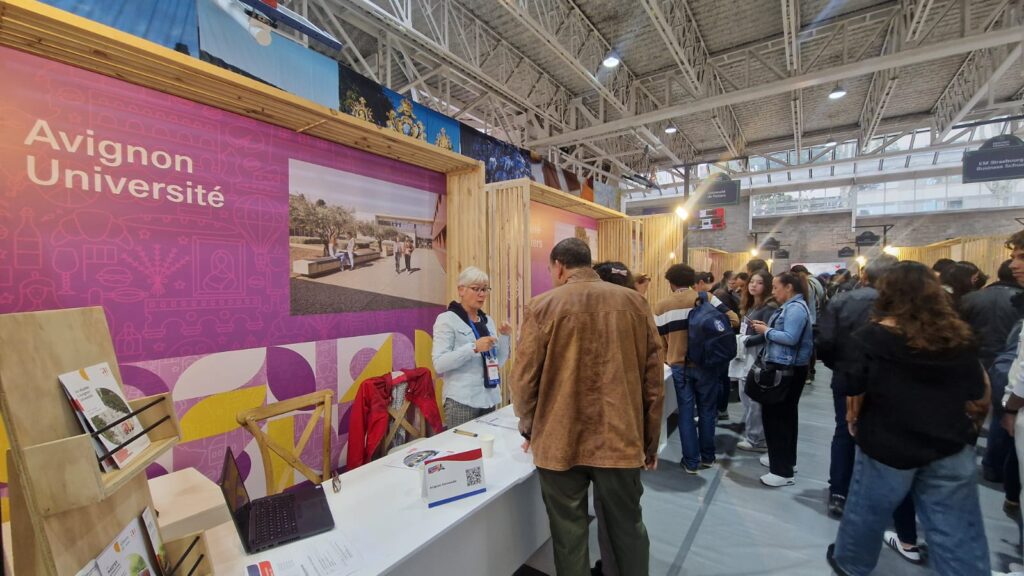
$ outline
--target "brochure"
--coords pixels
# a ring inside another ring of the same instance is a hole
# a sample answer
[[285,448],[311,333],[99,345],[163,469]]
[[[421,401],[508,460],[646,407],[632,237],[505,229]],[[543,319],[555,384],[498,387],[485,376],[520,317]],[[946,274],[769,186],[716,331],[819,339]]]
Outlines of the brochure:
[[145,529],[149,545],[150,557],[154,559],[160,574],[169,574],[172,568],[170,559],[168,555],[158,528],[155,516],[150,508],[146,507],[141,516],[142,522]]
[[[106,362],[61,375],[59,379],[76,410],[83,415],[90,432],[95,432],[130,414],[131,410],[108,364]],[[98,434],[105,449],[110,450],[141,432],[143,428],[137,417],[133,416]],[[123,467],[150,445],[148,437],[143,435],[117,451],[113,455],[113,460],[118,467]]]
[[96,560],[94,559],[85,565],[75,576],[101,576]]
[[127,525],[117,537],[99,556],[96,561],[101,576],[161,576],[161,572],[157,571],[151,562],[147,544],[148,539],[143,528],[141,518],[135,518]]
[[[62,386],[71,408],[84,432],[89,435],[92,431],[84,415],[78,408],[75,401],[68,395],[67,389]],[[94,436],[90,436],[91,442],[98,457],[106,453],[107,450],[98,438]],[[108,472],[117,468],[112,458],[107,458],[100,461],[100,465],[103,472]]]
[[410,470],[418,470],[422,468],[423,462],[429,459],[452,454],[451,451],[438,450],[429,448],[424,446],[413,446],[405,450],[388,455],[384,461],[384,465],[388,467]]

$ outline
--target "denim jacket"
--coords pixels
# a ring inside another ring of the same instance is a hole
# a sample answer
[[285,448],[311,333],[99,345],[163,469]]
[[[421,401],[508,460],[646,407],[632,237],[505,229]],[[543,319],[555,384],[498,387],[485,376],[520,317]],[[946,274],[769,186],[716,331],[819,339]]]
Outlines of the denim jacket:
[[[491,408],[501,402],[501,388],[485,388],[484,383],[484,370],[481,354],[473,352],[473,345],[476,340],[473,329],[454,312],[446,311],[438,316],[434,324],[432,357],[434,369],[444,381],[442,395],[443,399],[450,398],[461,404],[477,408]],[[487,327],[491,335],[497,335],[498,342],[494,349],[499,365],[504,365],[509,356],[510,346],[510,339],[506,336],[498,334],[493,319],[487,316]]]
[[809,320],[809,310],[803,296],[798,294],[783,304],[781,308],[772,315],[768,323],[770,328],[765,334],[767,342],[765,350],[765,361],[789,366],[808,366],[813,346],[813,335]]

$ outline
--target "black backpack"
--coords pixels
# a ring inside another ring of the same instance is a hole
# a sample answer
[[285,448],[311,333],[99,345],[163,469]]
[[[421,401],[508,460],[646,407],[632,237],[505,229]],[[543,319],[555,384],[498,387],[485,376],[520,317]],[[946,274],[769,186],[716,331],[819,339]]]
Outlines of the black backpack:
[[707,293],[701,291],[688,317],[688,359],[700,367],[713,367],[726,365],[736,357],[737,351],[736,339],[727,315],[713,306]]

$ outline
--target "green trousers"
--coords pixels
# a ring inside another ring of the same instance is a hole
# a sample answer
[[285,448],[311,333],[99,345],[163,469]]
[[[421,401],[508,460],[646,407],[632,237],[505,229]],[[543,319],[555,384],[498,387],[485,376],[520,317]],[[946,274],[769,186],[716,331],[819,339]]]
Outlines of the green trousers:
[[538,470],[542,493],[549,518],[557,576],[586,576],[590,575],[588,540],[589,529],[588,506],[588,488],[593,481],[596,499],[600,500],[619,574],[626,576],[647,576],[649,571],[649,538],[643,521],[640,501],[643,489],[640,479],[641,469],[614,469],[577,466],[567,471]]

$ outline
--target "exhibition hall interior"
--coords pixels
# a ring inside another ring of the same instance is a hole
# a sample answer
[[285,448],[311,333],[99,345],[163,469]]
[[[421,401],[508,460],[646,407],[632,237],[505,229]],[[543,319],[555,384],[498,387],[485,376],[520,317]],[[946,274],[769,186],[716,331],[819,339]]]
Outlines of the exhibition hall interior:
[[1024,0],[0,0],[0,574],[23,576],[733,576],[1024,576],[1021,509],[1024,436],[1024,155]]

